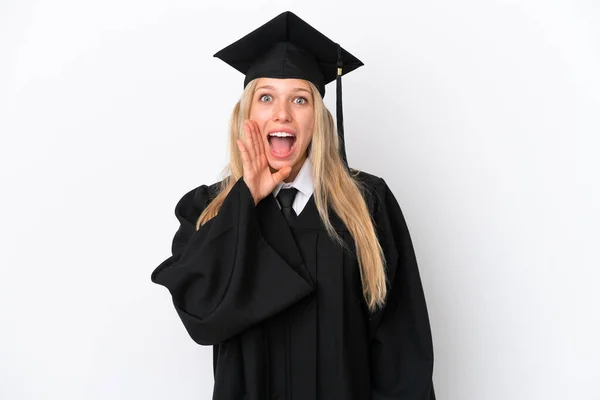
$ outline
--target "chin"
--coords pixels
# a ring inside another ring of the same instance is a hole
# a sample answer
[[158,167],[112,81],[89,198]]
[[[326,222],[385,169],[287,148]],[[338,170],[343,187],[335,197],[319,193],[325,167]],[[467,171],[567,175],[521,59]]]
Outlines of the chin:
[[278,170],[285,166],[290,166],[294,167],[299,161],[300,157],[296,154],[291,155],[285,159],[276,159],[268,158],[268,162],[270,167],[274,170]]
[[269,165],[272,170],[278,170],[285,166],[289,165],[293,166],[297,160],[295,158],[291,158],[288,160],[268,160]]

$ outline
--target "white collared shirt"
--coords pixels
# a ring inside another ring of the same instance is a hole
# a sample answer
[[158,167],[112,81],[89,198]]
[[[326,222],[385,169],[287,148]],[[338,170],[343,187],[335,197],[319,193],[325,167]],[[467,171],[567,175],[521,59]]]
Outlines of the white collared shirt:
[[[295,187],[298,191],[293,202],[292,207],[296,213],[296,215],[299,215],[308,202],[314,191],[312,175],[312,166],[309,156],[305,160],[294,181],[286,183],[287,182],[280,182],[271,193],[276,197],[281,189]],[[281,207],[277,201],[278,206]]]

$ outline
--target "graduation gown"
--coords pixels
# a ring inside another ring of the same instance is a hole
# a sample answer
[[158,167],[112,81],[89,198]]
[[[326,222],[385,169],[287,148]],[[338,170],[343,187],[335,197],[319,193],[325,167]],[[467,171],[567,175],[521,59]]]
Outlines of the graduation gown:
[[213,400],[435,400],[432,381],[433,357],[432,339],[425,299],[409,232],[399,205],[383,179],[361,172],[357,177],[366,187],[364,195],[375,222],[378,236],[387,260],[388,294],[386,306],[373,314],[368,311],[364,298],[353,238],[341,220],[331,211],[331,222],[348,246],[345,250],[330,239],[320,218],[312,196],[292,226],[288,225],[273,196],[269,195],[255,206],[250,192],[242,178],[236,182],[217,215],[196,231],[195,222],[202,211],[216,194],[217,184],[200,186],[185,194],[176,205],[175,212],[180,224],[172,242],[172,255],[153,271],[151,281],[169,288],[175,309],[192,339],[200,345],[213,345],[214,388]]

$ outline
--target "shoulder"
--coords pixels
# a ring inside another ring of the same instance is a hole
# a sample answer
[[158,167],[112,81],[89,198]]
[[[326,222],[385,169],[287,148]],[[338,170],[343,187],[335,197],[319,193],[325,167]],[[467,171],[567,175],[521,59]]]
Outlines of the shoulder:
[[353,178],[362,185],[370,189],[375,190],[380,189],[385,186],[385,182],[383,178],[363,171],[351,168],[350,172]]
[[374,212],[383,204],[384,204],[387,191],[389,190],[387,184],[383,178],[369,173],[351,168],[351,175],[360,188],[371,211]]
[[213,199],[217,196],[220,191],[224,180],[209,185],[203,184],[192,189],[186,192],[178,201],[175,208],[175,213],[177,216],[181,216],[189,220],[196,219]]

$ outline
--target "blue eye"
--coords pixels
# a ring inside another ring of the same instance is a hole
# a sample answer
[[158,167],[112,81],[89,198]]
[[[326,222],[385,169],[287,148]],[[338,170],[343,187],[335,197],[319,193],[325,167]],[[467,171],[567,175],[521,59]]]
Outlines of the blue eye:
[[[295,104],[306,104],[308,102],[306,98],[302,97],[297,97],[293,100],[297,103]],[[301,100],[301,102],[296,102],[296,100]]]
[[264,95],[261,95],[259,99],[262,102],[264,102],[263,98],[264,99],[266,97],[268,97],[270,100],[271,96],[267,94]]

